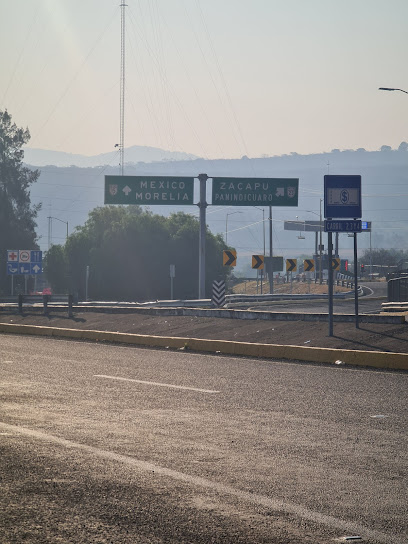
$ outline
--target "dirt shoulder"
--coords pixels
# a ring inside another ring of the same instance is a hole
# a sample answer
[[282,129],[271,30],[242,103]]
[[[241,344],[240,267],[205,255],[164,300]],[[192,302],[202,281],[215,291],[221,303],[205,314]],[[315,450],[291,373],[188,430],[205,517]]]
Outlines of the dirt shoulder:
[[408,353],[408,323],[399,325],[391,324],[374,324],[362,323],[358,330],[353,323],[335,323],[333,328],[334,336],[328,336],[328,323],[322,323],[298,321],[249,321],[230,319],[183,316],[164,316],[133,314],[117,314],[93,312],[76,313],[72,319],[56,311],[47,317],[39,314],[26,312],[22,317],[14,311],[4,310],[0,311],[0,322],[7,323],[119,332],[147,335],[226,340],[244,342],[317,347],[328,348]]

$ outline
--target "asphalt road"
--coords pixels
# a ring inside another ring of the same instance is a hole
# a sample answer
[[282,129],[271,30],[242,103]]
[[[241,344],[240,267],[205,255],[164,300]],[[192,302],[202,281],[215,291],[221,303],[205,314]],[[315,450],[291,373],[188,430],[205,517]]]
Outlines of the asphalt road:
[[364,542],[395,544],[407,543],[407,396],[408,374],[331,366],[297,364],[93,344],[70,341],[0,335],[1,406],[0,429],[0,543],[194,543],[327,543],[344,536],[361,536]]

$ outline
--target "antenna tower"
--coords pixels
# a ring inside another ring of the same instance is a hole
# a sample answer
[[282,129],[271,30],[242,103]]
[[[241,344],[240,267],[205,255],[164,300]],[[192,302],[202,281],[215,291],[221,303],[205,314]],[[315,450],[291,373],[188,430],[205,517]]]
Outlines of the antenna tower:
[[121,58],[120,81],[120,142],[119,146],[120,156],[120,172],[123,177],[124,174],[124,144],[125,146],[124,137],[124,121],[125,99],[125,8],[128,4],[123,3],[120,5],[121,9]]

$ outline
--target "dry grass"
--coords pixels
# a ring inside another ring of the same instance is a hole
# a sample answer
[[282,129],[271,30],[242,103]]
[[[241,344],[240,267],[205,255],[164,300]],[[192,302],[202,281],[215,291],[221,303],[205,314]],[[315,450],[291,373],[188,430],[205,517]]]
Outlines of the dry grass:
[[[324,284],[320,285],[319,283],[310,282],[299,282],[295,281],[291,283],[278,283],[274,282],[274,293],[310,294],[328,294],[328,286]],[[247,281],[236,284],[233,288],[233,293],[240,294],[261,294],[261,284],[259,280],[257,291],[257,280],[252,281]],[[352,290],[349,288],[334,285],[334,292],[346,292]],[[263,294],[269,293],[269,281],[263,281]]]

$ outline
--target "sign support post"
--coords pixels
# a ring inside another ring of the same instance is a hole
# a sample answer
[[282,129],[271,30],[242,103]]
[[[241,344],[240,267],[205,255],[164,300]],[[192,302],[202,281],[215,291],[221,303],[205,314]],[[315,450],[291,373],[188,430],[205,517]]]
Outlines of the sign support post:
[[328,276],[328,292],[329,328],[329,336],[333,336],[333,274],[332,267],[333,251],[332,236],[332,232],[328,232],[328,261],[329,265]]
[[199,288],[198,299],[205,299],[205,267],[206,245],[206,209],[207,205],[206,198],[206,182],[208,178],[207,174],[200,174],[198,177],[200,184],[200,199],[198,204],[200,212],[200,220],[199,243]]
[[[271,263],[272,261],[273,253],[273,249],[272,228],[272,206],[269,206],[269,252]],[[273,266],[271,266],[271,268],[269,276],[270,294],[274,294],[274,281],[273,270]]]
[[354,233],[354,286],[355,308],[355,324],[356,328],[359,328],[359,320],[358,299],[358,284],[357,282],[358,278],[358,274],[357,251],[357,233]]

